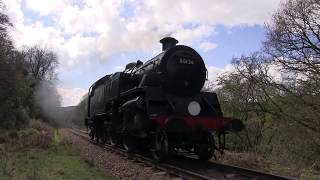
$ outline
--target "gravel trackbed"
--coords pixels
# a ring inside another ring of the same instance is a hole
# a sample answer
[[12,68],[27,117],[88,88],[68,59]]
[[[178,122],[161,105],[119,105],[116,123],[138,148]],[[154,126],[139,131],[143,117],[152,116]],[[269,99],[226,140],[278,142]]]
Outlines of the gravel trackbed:
[[96,167],[101,170],[111,175],[117,179],[138,179],[136,180],[151,179],[172,179],[169,175],[154,168],[146,165],[142,163],[134,162],[134,161],[113,152],[108,151],[101,148],[95,145],[80,137],[75,135],[66,129],[61,129],[60,133],[64,138],[67,142],[76,147],[80,150],[81,155],[88,163],[92,163]]

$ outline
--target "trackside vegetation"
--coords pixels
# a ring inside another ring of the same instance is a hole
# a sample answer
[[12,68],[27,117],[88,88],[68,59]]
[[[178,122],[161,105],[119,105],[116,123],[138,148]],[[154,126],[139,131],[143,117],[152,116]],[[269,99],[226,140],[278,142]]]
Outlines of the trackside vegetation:
[[232,62],[234,70],[219,77],[217,91],[225,115],[240,118],[246,125],[245,130],[231,138],[229,146],[232,151],[245,152],[259,155],[270,162],[269,169],[281,171],[296,176],[302,175],[301,179],[314,179],[319,178],[320,164],[320,69],[320,1],[314,0],[287,0],[273,16],[271,23],[266,25],[266,39],[260,51],[234,58]]
[[67,143],[62,137],[57,130],[54,130],[50,128],[39,130],[35,128],[29,128],[23,130],[2,132],[0,136],[3,142],[0,147],[0,180],[13,179],[52,179],[56,180],[61,179],[77,179],[81,180],[92,179],[114,179],[98,170],[83,159],[81,157],[77,148]]

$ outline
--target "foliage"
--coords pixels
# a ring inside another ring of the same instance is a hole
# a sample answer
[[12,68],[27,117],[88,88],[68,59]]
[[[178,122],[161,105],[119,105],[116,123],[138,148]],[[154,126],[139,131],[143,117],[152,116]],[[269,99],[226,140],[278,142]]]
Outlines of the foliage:
[[320,160],[318,155],[320,151],[320,93],[319,89],[320,85],[320,2],[315,0],[289,0],[274,14],[272,23],[267,26],[267,38],[262,52],[257,52],[250,55],[232,59],[236,71],[220,77],[218,93],[222,102],[223,108],[227,115],[234,116],[242,119],[246,124],[246,129],[237,136],[233,137],[231,145],[234,149],[258,152],[262,153],[270,159],[285,165],[290,165],[294,164],[299,167],[307,166],[313,169],[320,169]]
[[[85,162],[80,156],[78,150],[77,150],[69,144],[65,142],[60,134],[56,131],[52,131],[52,129],[46,127],[40,131],[34,129],[12,130],[9,134],[15,134],[14,138],[7,136],[7,142],[13,141],[17,143],[7,143],[0,145],[0,179],[111,179],[113,177],[107,176]],[[31,146],[21,146],[17,144],[24,144],[25,139],[20,139],[19,137],[25,136],[29,139],[34,136],[38,136],[40,138],[34,138],[40,142],[45,143],[45,142],[41,141],[43,135],[48,133],[50,137],[46,143],[46,146],[39,146],[38,142]],[[41,131],[47,132],[41,135]]]
[[[30,120],[33,118],[37,118],[48,119],[48,112],[52,112],[60,105],[59,96],[57,93],[55,85],[56,75],[55,68],[56,70],[58,64],[57,57],[53,51],[35,46],[21,50],[16,50],[7,30],[13,27],[8,17],[4,12],[5,8],[1,0],[0,2],[0,102],[0,127],[9,128],[21,128],[29,125]],[[47,91],[38,91],[45,89]],[[50,100],[55,99],[55,101],[47,101]]]

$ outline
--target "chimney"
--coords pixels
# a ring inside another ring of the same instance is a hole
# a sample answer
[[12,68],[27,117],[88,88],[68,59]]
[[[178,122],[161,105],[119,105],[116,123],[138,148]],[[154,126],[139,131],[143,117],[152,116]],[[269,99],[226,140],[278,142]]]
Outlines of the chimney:
[[176,45],[178,42],[179,41],[174,38],[170,37],[166,37],[162,39],[161,38],[160,43],[162,43],[162,50],[165,51],[175,46],[176,46]]

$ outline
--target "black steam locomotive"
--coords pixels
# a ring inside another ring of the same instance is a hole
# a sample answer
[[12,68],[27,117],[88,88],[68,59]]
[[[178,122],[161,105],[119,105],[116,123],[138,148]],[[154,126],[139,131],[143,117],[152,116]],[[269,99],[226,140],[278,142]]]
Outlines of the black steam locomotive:
[[236,119],[224,118],[216,94],[212,92],[202,92],[201,90],[207,77],[207,71],[202,57],[193,49],[187,46],[181,45],[175,45],[179,42],[172,37],[167,37],[160,40],[163,46],[163,50],[161,53],[145,63],[139,61],[127,64],[124,71],[104,76],[93,84],[89,90],[89,94],[87,112],[85,123],[91,130],[90,134],[92,139],[103,142],[109,143],[114,146],[122,147],[128,152],[136,150],[140,148],[150,149],[153,155],[156,160],[164,160],[170,153],[181,152],[195,153],[201,159],[206,160],[210,158],[214,155],[215,150],[222,151],[225,147],[225,136],[228,131],[237,131],[241,130],[243,126],[242,122]]

